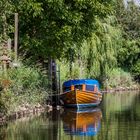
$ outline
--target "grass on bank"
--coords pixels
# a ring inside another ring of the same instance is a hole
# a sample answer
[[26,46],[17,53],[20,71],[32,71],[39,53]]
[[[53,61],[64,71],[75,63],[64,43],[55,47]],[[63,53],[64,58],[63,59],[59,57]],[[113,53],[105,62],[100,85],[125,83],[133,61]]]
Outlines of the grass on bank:
[[42,104],[47,96],[47,78],[41,74],[41,72],[35,68],[33,68],[25,66],[22,66],[18,68],[8,69],[7,71],[7,75],[4,74],[3,71],[0,71],[0,90],[1,88],[0,95],[0,113],[9,114],[18,110],[20,106],[27,105],[33,106],[39,103],[40,104]]

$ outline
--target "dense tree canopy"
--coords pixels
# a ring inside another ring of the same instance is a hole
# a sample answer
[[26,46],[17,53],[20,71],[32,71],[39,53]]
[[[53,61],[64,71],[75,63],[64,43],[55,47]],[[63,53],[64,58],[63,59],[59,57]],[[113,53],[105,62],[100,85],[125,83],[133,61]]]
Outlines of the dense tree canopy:
[[[25,53],[26,57],[31,57],[37,59],[41,56],[44,60],[49,55],[56,58],[60,58],[64,52],[67,52],[68,48],[75,46],[78,47],[84,39],[91,35],[91,33],[95,30],[93,25],[96,17],[102,18],[111,12],[111,0],[106,1],[98,0],[100,1],[92,0],[70,0],[72,1],[66,0],[25,0],[7,0],[6,5],[10,5],[12,8],[7,7],[6,10],[10,12],[11,16],[7,21],[9,26],[13,24],[12,16],[13,17],[14,12],[19,13],[19,19],[20,45],[20,49]],[[1,4],[5,3],[3,0]]]
[[19,47],[20,53],[23,57],[32,61],[36,63],[36,60],[45,60],[49,57],[58,58],[56,59],[65,58],[70,61],[71,54],[77,54],[76,59],[79,59],[79,55],[85,65],[90,76],[97,77],[105,77],[108,75],[108,71],[114,67],[118,66],[124,69],[124,70],[131,71],[134,76],[139,79],[140,75],[139,67],[140,51],[140,32],[139,28],[140,14],[139,7],[133,4],[134,3],[129,3],[126,8],[121,0],[114,1],[114,0],[46,0],[1,0],[0,5],[0,40],[6,40],[9,35],[12,39],[14,36],[14,14],[15,12],[19,13]]
[[122,33],[123,39],[122,43],[122,47],[119,49],[118,54],[119,52],[118,58],[118,62],[119,66],[120,66],[127,70],[127,71],[131,71],[135,78],[140,80],[140,71],[139,67],[140,55],[140,18],[140,7],[132,2],[129,3],[125,9],[123,3],[119,1],[119,2],[117,5],[116,12],[117,12],[116,16],[118,20],[118,23],[122,29],[123,32]]

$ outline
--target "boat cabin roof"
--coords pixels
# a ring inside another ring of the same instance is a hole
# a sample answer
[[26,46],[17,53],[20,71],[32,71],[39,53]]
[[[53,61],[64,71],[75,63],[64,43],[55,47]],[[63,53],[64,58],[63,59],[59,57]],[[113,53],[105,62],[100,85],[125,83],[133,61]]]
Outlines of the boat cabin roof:
[[99,88],[99,82],[97,80],[91,79],[73,79],[75,80],[70,80],[63,83],[63,87],[70,87],[72,85],[83,85],[81,84],[90,85],[97,85]]

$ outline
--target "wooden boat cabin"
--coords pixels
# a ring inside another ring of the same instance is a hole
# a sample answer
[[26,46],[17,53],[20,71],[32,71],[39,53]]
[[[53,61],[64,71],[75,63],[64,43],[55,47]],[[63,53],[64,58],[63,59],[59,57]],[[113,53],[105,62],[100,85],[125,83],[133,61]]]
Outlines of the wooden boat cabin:
[[99,82],[97,80],[89,79],[78,79],[74,80],[70,80],[63,83],[63,93],[61,97],[62,101],[63,101],[65,106],[70,106],[77,107],[82,106],[80,107],[93,106],[97,105],[101,102],[102,96],[101,92],[100,94],[99,86]]

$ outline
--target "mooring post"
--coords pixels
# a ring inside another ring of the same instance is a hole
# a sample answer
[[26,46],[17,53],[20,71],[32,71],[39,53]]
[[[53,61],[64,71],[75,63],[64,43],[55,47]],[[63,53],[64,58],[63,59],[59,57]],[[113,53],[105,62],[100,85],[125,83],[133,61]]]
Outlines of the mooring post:
[[53,106],[56,106],[58,104],[57,95],[58,97],[58,93],[57,90],[58,92],[57,80],[57,76],[56,72],[57,72],[56,68],[56,64],[55,60],[52,60],[52,84],[53,98]]
[[57,75],[57,80],[58,78],[57,83],[57,92],[58,96],[57,97],[57,102],[59,106],[60,100],[60,94],[61,90],[60,85],[60,66],[58,66]]
[[50,98],[49,99],[52,105],[52,58],[50,56],[48,59],[48,82],[49,94]]
[[61,86],[60,88],[61,85],[60,80],[61,82],[60,77],[60,66],[58,66],[58,94],[60,94],[61,90]]
[[60,79],[58,75],[57,74],[58,70],[57,72],[57,66],[55,60],[50,57],[48,60],[48,67],[49,65],[48,70],[48,77],[49,83],[48,83],[50,91],[50,93],[51,105],[55,107],[59,104],[59,95],[58,95],[60,91],[60,86],[58,82],[59,78]]

